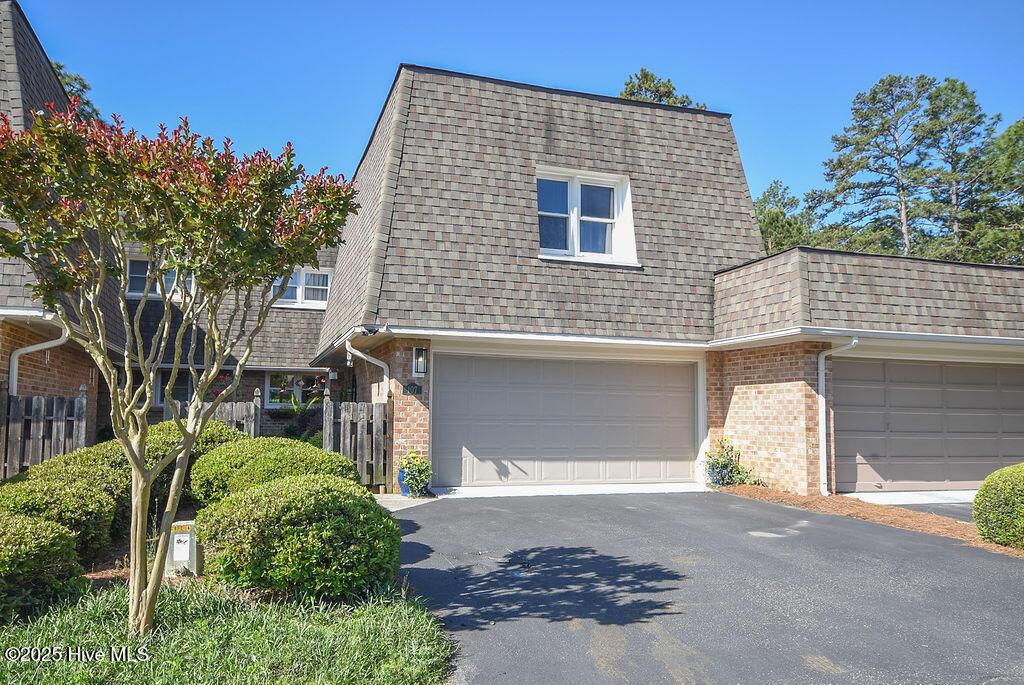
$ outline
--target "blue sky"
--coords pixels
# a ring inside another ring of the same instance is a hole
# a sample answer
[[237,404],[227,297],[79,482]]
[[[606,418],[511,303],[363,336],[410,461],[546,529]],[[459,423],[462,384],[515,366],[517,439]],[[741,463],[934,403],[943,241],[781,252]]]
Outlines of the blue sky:
[[104,113],[118,112],[143,131],[187,113],[197,131],[219,137],[229,134],[242,149],[278,148],[291,139],[306,166],[352,174],[399,63],[409,62],[568,89],[617,95],[627,75],[643,66],[674,80],[678,87],[717,110],[731,112],[751,190],[755,196],[777,177],[801,193],[821,184],[821,163],[831,151],[830,136],[847,123],[851,98],[887,73],[921,73],[965,79],[989,112],[1003,112],[1004,125],[1024,116],[1024,1],[976,2],[967,10],[962,2],[729,2],[441,2],[186,2],[22,0],[22,5],[51,58],[62,61],[91,80],[95,101]]

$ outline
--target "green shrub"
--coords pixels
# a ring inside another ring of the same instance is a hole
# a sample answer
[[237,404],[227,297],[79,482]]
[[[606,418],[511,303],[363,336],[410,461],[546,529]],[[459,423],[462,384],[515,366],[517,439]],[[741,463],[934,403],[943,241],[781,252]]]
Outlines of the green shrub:
[[111,449],[104,444],[80,449],[70,453],[53,458],[30,468],[24,474],[24,480],[36,480],[48,482],[79,482],[110,496],[115,506],[113,530],[116,533],[127,530],[130,514],[131,473],[129,464],[120,449]]
[[78,561],[75,534],[64,526],[48,520],[14,514],[0,513],[0,623],[25,615],[50,603],[76,593],[84,589],[84,582],[80,577],[83,571]]
[[1024,463],[998,469],[986,478],[979,489],[973,504],[973,516],[979,535],[988,541],[1019,548],[1024,548]]
[[0,660],[0,683],[15,685],[111,684],[160,685],[171,683],[241,685],[304,683],[323,685],[431,685],[448,681],[452,645],[437,620],[419,603],[395,594],[371,600],[354,608],[327,602],[305,603],[259,601],[210,583],[186,582],[176,586],[164,585],[158,597],[155,632],[141,638],[128,633],[126,617],[128,606],[124,585],[89,594],[75,604],[0,630],[0,646],[73,645],[110,654],[111,645],[126,647],[131,655],[145,648],[148,660],[61,661],[56,663]]
[[[249,439],[246,434],[219,421],[210,420],[194,444],[183,491],[185,497],[191,496],[191,471],[196,461],[212,450],[224,444]],[[174,421],[165,421],[151,426],[147,435],[146,456],[147,465],[152,466],[165,457],[181,439],[180,433]],[[156,505],[162,508],[166,501],[174,471],[173,462],[158,477],[153,486],[153,498]]]
[[334,475],[356,480],[357,476],[355,466],[350,459],[339,454],[328,452],[304,442],[280,437],[269,437],[252,439],[220,446],[197,461],[193,470],[193,496],[199,502],[209,504],[218,501],[229,494],[279,477],[306,474]]
[[705,467],[709,482],[718,486],[741,485],[764,485],[764,481],[755,475],[751,469],[740,462],[741,452],[727,440],[724,436],[718,440],[717,447],[706,455]]
[[424,496],[430,493],[428,488],[432,473],[432,468],[429,458],[420,454],[415,450],[411,450],[398,460],[398,468],[403,471],[400,475],[412,496]]
[[42,479],[28,479],[0,487],[0,512],[38,517],[64,525],[77,535],[77,548],[82,559],[93,559],[109,545],[115,508],[114,500],[104,492],[86,482]]
[[401,534],[396,522],[361,485],[337,476],[308,475],[282,478],[232,494],[199,513],[196,524],[200,541],[205,545],[209,572],[232,586],[284,592],[349,598],[383,583],[391,582],[397,572]]

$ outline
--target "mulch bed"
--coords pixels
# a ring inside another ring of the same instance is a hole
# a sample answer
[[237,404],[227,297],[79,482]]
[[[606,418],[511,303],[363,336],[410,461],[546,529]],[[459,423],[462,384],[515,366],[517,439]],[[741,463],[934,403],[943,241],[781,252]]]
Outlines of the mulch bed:
[[846,516],[884,525],[960,540],[966,544],[990,551],[1024,559],[1024,550],[991,543],[980,538],[974,524],[931,513],[914,511],[897,506],[871,504],[851,497],[811,495],[805,496],[776,491],[762,486],[741,485],[721,487],[722,492],[828,514]]

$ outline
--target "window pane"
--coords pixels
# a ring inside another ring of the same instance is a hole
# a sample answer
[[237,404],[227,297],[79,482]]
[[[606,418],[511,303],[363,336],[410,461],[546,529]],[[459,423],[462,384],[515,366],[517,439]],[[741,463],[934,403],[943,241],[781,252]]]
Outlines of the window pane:
[[328,297],[328,291],[329,277],[327,273],[305,273],[304,299],[312,301],[327,301]]
[[614,192],[612,188],[600,186],[581,185],[581,215],[586,217],[603,218],[613,219],[613,202]]
[[538,207],[539,211],[561,214],[568,214],[568,182],[542,179],[538,179],[537,184]]
[[[142,260],[129,260],[129,292],[141,293],[144,291],[147,278],[149,265],[148,261]],[[152,289],[155,293],[155,282]]]
[[270,382],[268,402],[278,404],[290,404],[293,393],[296,378],[290,374],[270,374]]
[[539,216],[540,242],[541,249],[567,250],[567,219],[560,217]]
[[607,253],[607,232],[608,224],[599,222],[580,221],[580,249],[583,252],[598,253]]
[[[281,298],[283,300],[288,300],[295,301],[297,298],[298,280],[296,274],[293,272]],[[275,293],[281,282],[281,279],[276,279],[274,283]]]
[[[164,283],[165,291],[170,292],[174,286],[174,281],[176,274],[176,269],[168,269],[164,275]],[[192,286],[192,276],[190,275],[183,280],[185,281],[178,284],[179,289],[183,288],[186,290],[191,290]]]

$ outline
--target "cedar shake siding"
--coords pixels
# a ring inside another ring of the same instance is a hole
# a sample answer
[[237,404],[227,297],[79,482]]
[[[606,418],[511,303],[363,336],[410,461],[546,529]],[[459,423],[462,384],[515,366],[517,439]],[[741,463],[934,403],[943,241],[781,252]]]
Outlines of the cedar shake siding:
[[941,334],[1024,338],[1024,268],[957,263],[921,259],[852,253],[800,247],[715,275],[715,338],[722,339],[802,326]]
[[[402,66],[356,177],[363,209],[348,227],[338,264],[339,273],[320,346],[323,350],[352,324],[369,323],[438,328],[613,336],[702,341],[712,338],[713,272],[764,256],[731,124],[727,115],[555,90],[412,66]],[[536,184],[538,166],[628,176],[639,269],[539,259]]]

